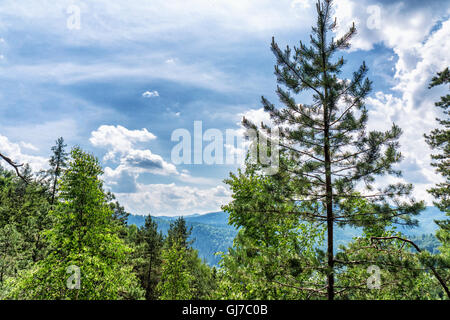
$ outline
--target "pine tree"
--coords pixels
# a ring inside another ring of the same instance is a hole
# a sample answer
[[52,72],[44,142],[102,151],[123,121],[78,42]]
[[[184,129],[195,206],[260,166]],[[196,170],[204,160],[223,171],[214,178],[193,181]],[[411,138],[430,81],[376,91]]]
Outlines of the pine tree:
[[[275,71],[278,83],[285,87],[278,86],[277,93],[284,108],[278,109],[263,96],[262,101],[265,110],[270,113],[271,119],[280,132],[279,145],[281,152],[287,152],[295,166],[287,169],[299,187],[292,201],[296,204],[293,212],[301,212],[305,219],[326,222],[327,239],[326,260],[326,295],[331,301],[335,296],[335,274],[341,263],[336,263],[334,255],[334,230],[336,225],[371,226],[378,226],[390,223],[415,224],[411,216],[417,214],[424,208],[424,204],[411,199],[402,200],[411,194],[412,184],[391,184],[375,190],[374,183],[376,177],[388,174],[400,176],[401,172],[393,168],[401,159],[398,140],[402,130],[395,124],[386,132],[375,131],[367,132],[368,113],[364,102],[371,89],[371,83],[366,77],[368,70],[364,62],[350,80],[340,79],[339,76],[345,63],[344,58],[332,59],[336,53],[350,47],[350,41],[356,32],[354,24],[340,39],[330,38],[337,25],[336,20],[332,21],[332,0],[317,1],[317,24],[313,27],[309,46],[301,42],[293,50],[288,46],[283,52],[273,38],[272,50],[277,60]],[[296,103],[295,95],[311,92],[309,103]],[[262,123],[258,133],[269,137],[274,128]],[[256,125],[244,118],[243,123],[246,127],[256,129]],[[363,208],[358,208],[358,199],[366,199],[368,204]],[[324,284],[315,284],[318,291]]]
[[142,286],[146,292],[145,296],[147,300],[156,300],[158,296],[156,289],[156,287],[160,279],[161,265],[162,261],[161,257],[161,253],[164,242],[164,238],[161,232],[158,232],[157,223],[153,221],[150,215],[146,217],[144,226],[139,231],[139,241],[142,245],[141,249],[138,251],[142,262],[139,267],[138,277],[140,278]]
[[[441,126],[441,128],[434,129],[429,135],[425,135],[426,140],[432,149],[440,152],[431,156],[434,162],[431,164],[436,168],[436,172],[442,176],[445,180],[429,190],[436,200],[434,204],[449,217],[450,215],[450,124],[449,118],[450,94],[441,97],[440,101],[435,103],[435,106],[442,109],[443,113],[446,118],[442,119],[436,119]],[[446,283],[450,283],[450,249],[450,219],[436,221],[439,227],[436,236],[442,245],[439,249],[440,254],[436,256],[437,260],[436,263],[447,271],[444,275]],[[450,71],[448,67],[436,75],[430,83],[429,88],[450,83]],[[447,294],[450,296],[447,288]]]
[[18,270],[20,270],[20,264],[23,259],[24,254],[26,257],[26,252],[23,250],[25,246],[23,237],[16,229],[14,225],[6,225],[0,228],[0,288],[2,287],[3,283],[7,276],[15,276]]
[[23,238],[25,244],[21,255],[28,256],[34,263],[45,256],[47,248],[42,232],[50,227],[51,223],[51,219],[48,213],[50,206],[49,202],[50,194],[46,185],[36,180],[33,175],[29,166],[25,165],[22,173],[24,178],[17,178],[12,172],[7,171],[0,167],[0,227],[8,225],[14,226]]
[[170,227],[168,231],[167,237],[167,241],[169,248],[174,242],[178,242],[183,248],[189,249],[194,240],[188,240],[191,235],[192,231],[192,227],[188,228],[184,217],[180,216],[180,217],[170,224]]
[[160,294],[160,300],[187,300],[192,298],[192,293],[190,288],[193,280],[193,277],[188,267],[188,252],[185,246],[177,240],[171,242],[170,246],[162,251],[162,270],[161,279],[157,286],[157,289]]
[[20,168],[24,165],[22,164],[17,163],[10,158],[5,155],[1,153],[0,154],[0,159],[1,159],[8,163],[15,171],[18,177],[19,177],[24,181],[26,182],[27,181],[20,171]]
[[[448,117],[445,119],[436,118],[436,119],[442,127],[433,130],[429,135],[425,135],[427,142],[433,150],[439,151],[440,153],[432,155],[433,162],[432,165],[436,168],[436,172],[442,176],[445,180],[444,182],[438,184],[429,191],[436,199],[435,205],[442,211],[448,213],[450,210],[450,143],[450,122],[448,118],[449,113],[448,109],[450,105],[450,93],[442,97],[440,101],[435,103],[435,105],[443,110],[443,114]],[[430,84],[429,88],[432,88],[436,86],[450,83],[450,71],[448,67],[433,78]]]
[[[162,264],[161,279],[157,286],[161,299],[207,299],[211,298],[215,287],[215,283],[212,278],[213,274],[211,268],[203,261],[198,256],[198,251],[190,247],[195,239],[189,239],[192,232],[192,227],[188,227],[185,219],[181,216],[171,223],[167,235],[162,253]],[[176,293],[177,289],[181,292]]]
[[51,148],[53,153],[49,161],[50,167],[49,173],[51,178],[51,205],[55,204],[54,203],[57,190],[58,179],[61,177],[63,171],[66,167],[66,163],[68,159],[68,154],[65,150],[67,145],[64,143],[64,139],[61,137],[56,140],[56,145]]

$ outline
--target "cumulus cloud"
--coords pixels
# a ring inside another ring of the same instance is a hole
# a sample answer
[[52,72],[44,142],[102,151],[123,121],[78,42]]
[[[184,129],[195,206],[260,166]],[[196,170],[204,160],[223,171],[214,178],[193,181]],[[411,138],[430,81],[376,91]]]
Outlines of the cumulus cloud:
[[[105,160],[116,160],[119,164],[114,168],[110,166],[105,166],[103,178],[107,187],[116,194],[119,201],[131,212],[138,214],[171,214],[175,215],[196,213],[204,213],[217,210],[223,204],[229,201],[230,192],[222,186],[218,186],[215,179],[193,176],[185,169],[179,172],[174,164],[166,162],[160,155],[154,154],[150,149],[139,149],[135,144],[139,142],[147,142],[157,138],[146,129],[132,130],[119,126],[112,126],[104,125],[92,132],[90,141],[94,146],[103,147],[108,150]],[[144,173],[148,173],[165,176],[169,176],[183,183],[193,184],[196,186],[181,186],[174,183],[168,184],[148,184],[140,182],[139,178]],[[198,188],[199,185],[207,185],[212,187]]]
[[136,146],[137,143],[147,142],[156,139],[156,136],[145,128],[138,130],[130,130],[122,126],[103,125],[91,133],[90,141],[94,146],[106,148],[107,152],[103,159],[106,161],[111,160],[118,163],[117,168],[106,167],[104,171],[104,178],[107,184],[111,186],[114,190],[133,192],[136,190],[136,182],[140,174],[147,172],[148,173],[163,175],[179,174],[176,168],[173,164],[167,162],[159,155],[153,153],[148,149],[138,149]]
[[[6,136],[0,135],[0,150],[2,154],[8,157],[14,161],[14,162],[19,163],[29,164],[33,171],[38,171],[47,167],[48,167],[48,160],[43,157],[30,155],[23,152],[22,147],[24,144],[29,147],[33,145],[25,143],[24,142],[18,143],[11,142]],[[0,163],[5,166],[5,164],[1,159]]]
[[173,216],[196,213],[206,213],[219,210],[222,205],[230,201],[230,192],[222,186],[202,189],[196,187],[180,186],[174,183],[168,184],[142,184],[138,183],[136,193],[115,193],[120,203],[124,203],[127,210],[136,214],[169,215]]
[[130,152],[121,160],[126,164],[130,166],[145,169],[169,169],[166,171],[176,173],[176,169],[175,166],[167,164],[162,158],[161,156],[153,154],[150,150],[130,150]]
[[39,149],[35,146],[33,144],[22,141],[18,144],[20,144],[20,146],[26,149],[33,151],[39,151]]
[[437,22],[450,13],[450,6],[443,6],[443,2],[433,1],[428,5],[411,1],[406,2],[402,1],[386,1],[364,0],[360,1],[348,0],[335,1],[335,13],[338,23],[338,35],[344,34],[354,21],[358,33],[352,41],[351,51],[360,50],[369,50],[373,48],[375,44],[382,43],[388,47],[392,48],[396,47],[405,49],[408,48],[412,49],[422,41],[429,33]]
[[147,142],[156,139],[156,136],[145,128],[138,130],[130,130],[122,126],[103,125],[91,133],[91,137],[89,140],[93,146],[110,149],[103,160],[111,160],[115,158],[117,154],[123,155],[123,154],[132,150],[134,144],[138,142]]
[[145,98],[159,97],[159,92],[157,91],[147,91],[145,92],[141,95]]
[[[442,115],[433,103],[449,89],[444,87],[428,90],[428,85],[432,77],[439,71],[450,65],[450,21],[448,17],[450,6],[437,5],[435,0],[426,6],[420,5],[415,1],[410,2],[382,3],[371,1],[358,1],[344,0],[336,2],[336,14],[341,27],[340,34],[354,21],[358,30],[358,35],[352,43],[352,50],[372,50],[375,44],[380,43],[391,49],[397,58],[393,68],[395,77],[389,82],[392,86],[388,92],[377,92],[366,101],[369,108],[369,129],[376,130],[386,130],[395,122],[404,132],[400,140],[401,148],[404,160],[399,167],[403,170],[403,177],[394,181],[411,182],[415,185],[415,198],[426,200],[431,205],[431,196],[425,191],[434,183],[441,180],[430,165],[430,150],[424,139],[423,134],[429,132],[437,126],[435,118]],[[379,9],[380,27],[374,29],[368,21],[370,14]],[[375,5],[378,9],[370,11],[365,9],[370,5]],[[395,182],[384,179],[380,179],[385,182]],[[389,61],[395,62],[392,57]]]

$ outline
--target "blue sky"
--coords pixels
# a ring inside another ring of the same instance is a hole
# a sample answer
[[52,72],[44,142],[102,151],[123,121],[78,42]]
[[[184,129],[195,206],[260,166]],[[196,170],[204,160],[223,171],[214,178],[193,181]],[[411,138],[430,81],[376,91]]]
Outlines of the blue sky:
[[[171,150],[177,144],[171,141],[171,133],[180,127],[192,131],[195,120],[203,121],[203,129],[239,130],[240,119],[245,115],[256,121],[266,119],[260,104],[261,94],[277,103],[274,92],[276,84],[273,72],[274,58],[269,48],[272,35],[282,47],[308,41],[310,29],[315,17],[314,1],[302,0],[232,0],[176,0],[130,1],[82,0],[62,1],[2,0],[0,6],[0,150],[15,160],[30,163],[36,170],[44,167],[55,139],[62,135],[70,146],[77,144],[99,157],[105,169],[105,183],[128,209],[135,214],[175,215],[216,211],[229,200],[229,192],[222,182],[238,165],[174,165],[171,161]],[[374,83],[374,89],[367,103],[370,113],[369,128],[385,129],[394,121],[405,131],[400,143],[405,158],[400,167],[404,172],[404,180],[415,183],[415,198],[431,201],[426,189],[439,179],[429,165],[429,150],[421,135],[434,127],[438,112],[432,103],[445,93],[445,88],[425,89],[433,74],[450,65],[450,4],[446,1],[406,1],[338,0],[334,10],[339,24],[338,33],[344,32],[354,20],[359,32],[350,51],[342,53],[348,61],[343,76],[347,76],[365,60],[370,69],[369,77]],[[79,9],[80,27],[73,28],[76,14]],[[392,182],[392,178],[383,178],[379,183]]]

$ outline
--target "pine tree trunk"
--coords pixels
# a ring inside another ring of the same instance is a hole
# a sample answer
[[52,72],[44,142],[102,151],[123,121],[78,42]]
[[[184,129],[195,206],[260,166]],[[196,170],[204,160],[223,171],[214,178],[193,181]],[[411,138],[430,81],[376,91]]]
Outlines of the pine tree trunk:
[[326,44],[325,37],[325,25],[322,25],[322,33],[321,37],[322,43],[322,49],[321,51],[323,67],[323,78],[324,98],[323,103],[324,135],[324,150],[325,172],[326,199],[327,221],[327,257],[328,261],[327,282],[327,294],[328,300],[334,300],[334,267],[333,244],[333,226],[334,222],[333,211],[332,186],[331,171],[330,141],[329,140],[330,121],[329,116],[330,112],[328,104],[328,84],[327,67],[326,54],[324,49]]
[[326,199],[327,221],[327,248],[328,264],[327,283],[328,281],[327,290],[327,294],[328,300],[334,300],[334,268],[333,245],[333,227],[334,222],[333,211],[332,190],[331,171],[331,164],[330,153],[329,138],[328,115],[327,117],[328,111],[326,107],[324,108],[325,128],[324,133],[325,137],[324,152],[325,163],[326,185]]

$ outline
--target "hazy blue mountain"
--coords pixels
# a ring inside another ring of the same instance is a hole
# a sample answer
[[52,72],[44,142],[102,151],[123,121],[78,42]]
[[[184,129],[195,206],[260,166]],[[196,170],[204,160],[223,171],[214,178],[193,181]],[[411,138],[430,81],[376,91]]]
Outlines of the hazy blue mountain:
[[[232,246],[233,241],[238,231],[232,226],[228,225],[228,214],[224,212],[215,212],[206,214],[196,214],[184,216],[188,225],[193,228],[191,238],[194,240],[193,247],[199,251],[199,256],[212,266],[217,264],[221,258],[214,253],[219,252],[226,252],[228,248]],[[419,221],[419,226],[415,228],[406,228],[400,225],[397,229],[412,239],[420,246],[430,251],[435,252],[439,243],[433,235],[437,228],[433,220],[440,219],[445,219],[445,214],[441,212],[435,207],[429,207],[417,218]],[[337,230],[335,234],[336,247],[342,244],[344,245],[362,233],[359,229],[346,227],[342,229]],[[152,218],[157,222],[159,230],[166,235],[171,222],[177,218],[172,216],[160,216]],[[129,215],[128,224],[134,224],[140,227],[144,225],[145,220],[145,216]]]

